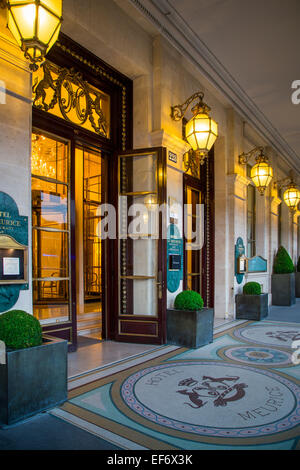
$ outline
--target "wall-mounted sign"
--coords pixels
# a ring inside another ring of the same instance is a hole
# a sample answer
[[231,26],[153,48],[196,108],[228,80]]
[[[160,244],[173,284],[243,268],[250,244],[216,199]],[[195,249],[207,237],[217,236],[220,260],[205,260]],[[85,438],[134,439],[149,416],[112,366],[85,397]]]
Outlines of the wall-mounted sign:
[[177,154],[174,153],[170,151],[168,153],[168,159],[174,163],[177,163]]
[[183,278],[183,240],[180,235],[178,227],[174,224],[170,224],[168,227],[167,238],[167,288],[169,292],[175,292],[180,287],[180,282]]
[[267,260],[260,256],[256,256],[252,258],[249,258],[248,260],[248,264],[247,262],[248,267],[247,269],[249,273],[260,272],[267,272]]
[[245,271],[240,272],[240,268],[243,267],[244,259],[246,258],[245,255],[245,248],[242,237],[238,237],[235,247],[235,274],[238,284],[241,284],[243,280],[244,274],[246,272],[246,268]]
[[0,192],[0,312],[9,310],[17,301],[19,296],[20,290],[28,289],[28,216],[20,216],[18,207],[14,200],[6,193]]

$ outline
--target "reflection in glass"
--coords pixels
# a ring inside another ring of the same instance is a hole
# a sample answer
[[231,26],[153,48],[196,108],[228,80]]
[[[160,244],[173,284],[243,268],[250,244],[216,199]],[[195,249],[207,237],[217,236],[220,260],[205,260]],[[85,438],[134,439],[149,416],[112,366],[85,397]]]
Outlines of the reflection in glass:
[[[197,213],[197,205],[201,204],[201,195],[200,191],[194,188],[187,186],[186,189],[186,201],[189,206],[188,207],[186,221],[187,225],[186,236],[186,248],[187,248],[190,243],[193,243],[193,235],[200,226],[201,222],[200,216]],[[202,250],[187,250],[186,251],[186,277],[187,289],[196,291],[201,294],[201,282],[202,260]]]
[[[99,224],[101,220],[99,208],[101,203],[105,201],[105,193],[102,183],[104,175],[104,161],[101,151],[88,149],[81,147],[77,147],[75,151],[75,161],[76,183],[75,199],[76,213],[76,260],[77,282],[77,326],[78,334],[92,337],[100,340],[102,336],[102,306],[103,300],[102,279],[103,275],[102,264],[102,241],[99,235]],[[86,325],[92,323],[92,327],[88,328]]]
[[[153,209],[157,202],[157,154],[150,154],[121,156],[119,169],[120,173],[120,183],[119,192],[122,196],[119,201],[119,229],[121,234],[129,237],[120,240],[120,266],[119,270],[120,280],[120,301],[119,308],[120,314],[150,316],[157,316],[158,303],[157,272],[158,245],[157,240],[153,239],[159,230],[157,219],[157,215]],[[131,208],[134,205],[141,205],[140,209],[136,206],[136,211]],[[127,207],[133,211],[128,215]],[[122,197],[127,196],[126,202]]]
[[69,273],[68,262],[68,245],[69,247],[68,239],[69,235],[65,232],[38,230],[33,230],[33,277],[36,278],[61,277],[68,277]]

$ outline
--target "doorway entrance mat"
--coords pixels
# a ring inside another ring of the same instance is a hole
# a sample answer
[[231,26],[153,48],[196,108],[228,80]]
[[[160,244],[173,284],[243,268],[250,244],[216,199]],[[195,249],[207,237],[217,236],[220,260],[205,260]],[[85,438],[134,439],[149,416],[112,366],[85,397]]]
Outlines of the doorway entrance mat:
[[229,449],[244,450],[277,450],[300,449],[300,324],[268,321],[252,322],[232,322],[227,329],[217,330],[212,343],[198,349],[177,348],[145,362],[137,364],[70,391],[68,402],[52,412],[58,416],[125,449],[176,450],[224,450]]

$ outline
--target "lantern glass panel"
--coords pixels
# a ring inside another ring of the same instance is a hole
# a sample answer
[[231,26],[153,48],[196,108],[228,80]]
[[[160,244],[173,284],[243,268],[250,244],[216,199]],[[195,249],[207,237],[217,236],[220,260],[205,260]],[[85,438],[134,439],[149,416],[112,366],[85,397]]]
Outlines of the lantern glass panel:
[[17,28],[16,24],[12,15],[10,11],[8,14],[8,27],[15,39],[20,47],[22,46],[22,42],[20,34]]
[[36,33],[35,27],[36,23],[36,14],[37,8],[35,4],[27,4],[29,5],[11,6],[11,14],[13,14],[16,23],[18,27],[22,37],[22,39],[30,39],[34,37]]
[[40,6],[38,9],[38,21],[37,36],[40,41],[45,44],[49,43],[51,39],[53,34],[60,22],[58,18],[42,7]]
[[50,10],[53,11],[54,14],[60,17],[62,16],[62,0],[41,0],[40,3]]

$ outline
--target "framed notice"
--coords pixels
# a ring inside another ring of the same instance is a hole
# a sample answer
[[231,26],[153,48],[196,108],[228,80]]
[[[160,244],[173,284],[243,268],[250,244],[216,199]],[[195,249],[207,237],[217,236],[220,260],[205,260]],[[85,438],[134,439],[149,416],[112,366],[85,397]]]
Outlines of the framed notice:
[[3,275],[6,276],[19,276],[20,274],[20,258],[18,257],[12,258],[14,257],[4,257],[3,260]]
[[7,281],[26,281],[24,277],[25,270],[24,267],[24,250],[20,249],[5,249],[1,248],[0,251],[0,283]]

